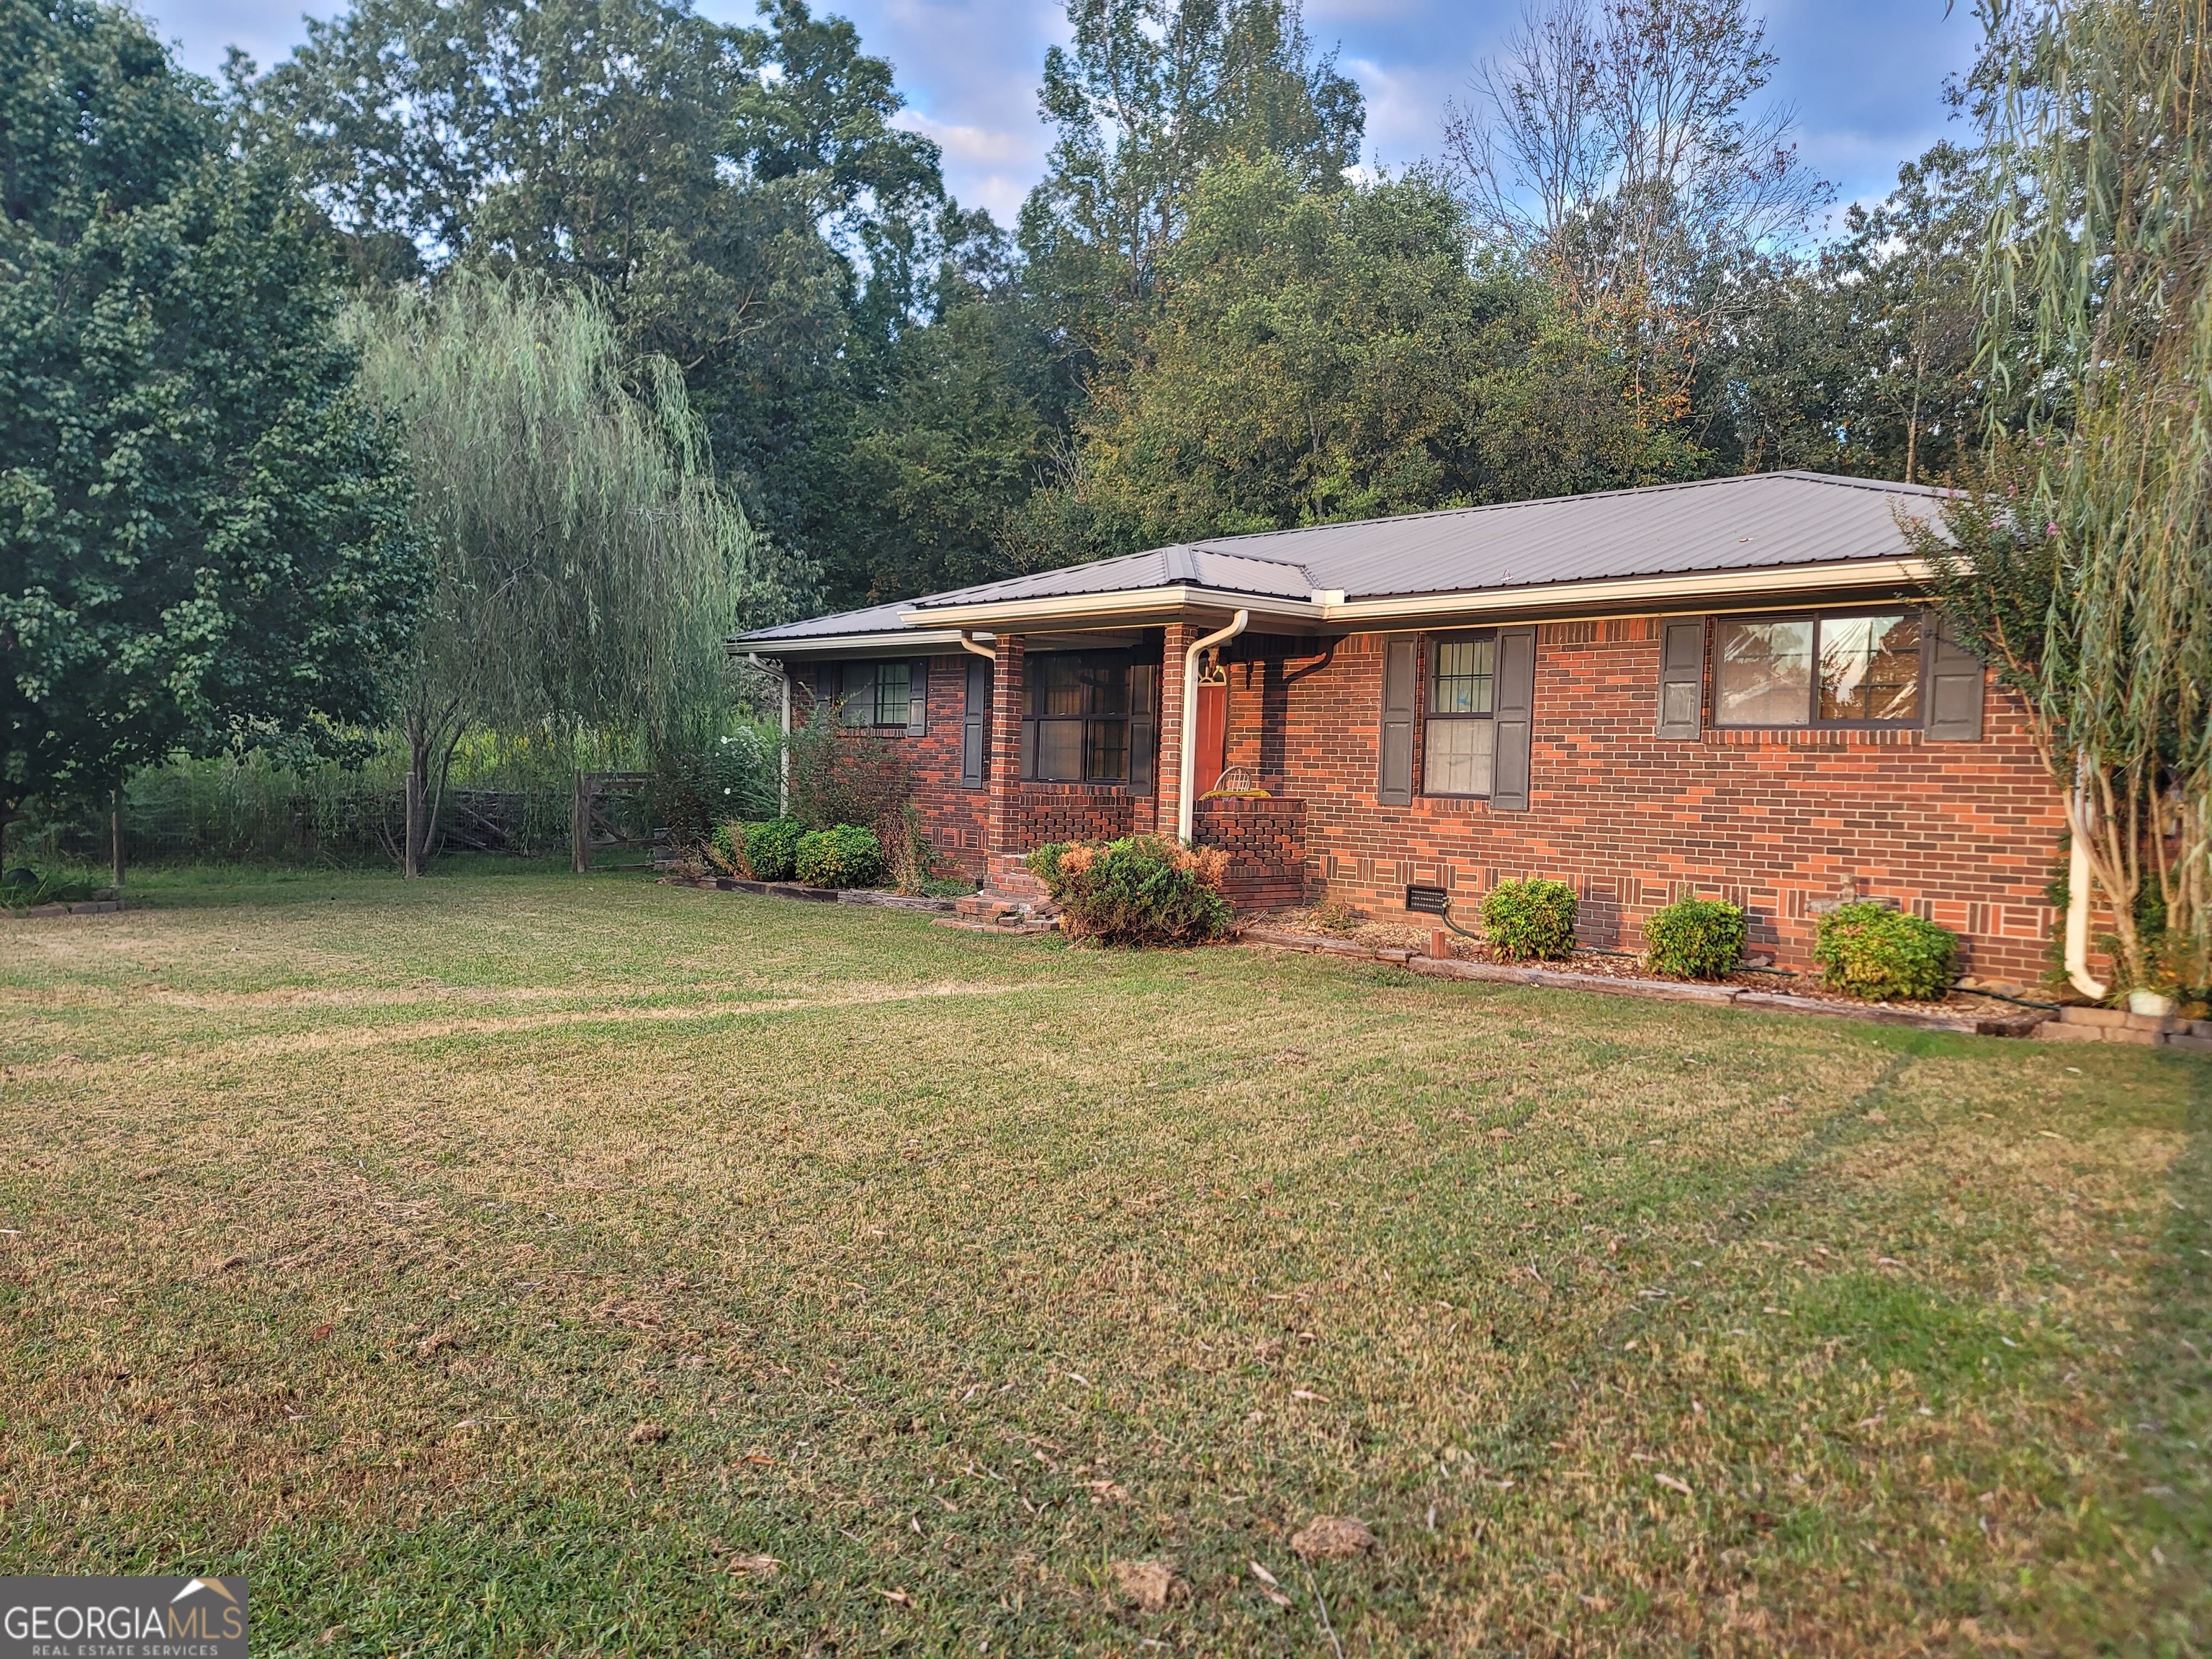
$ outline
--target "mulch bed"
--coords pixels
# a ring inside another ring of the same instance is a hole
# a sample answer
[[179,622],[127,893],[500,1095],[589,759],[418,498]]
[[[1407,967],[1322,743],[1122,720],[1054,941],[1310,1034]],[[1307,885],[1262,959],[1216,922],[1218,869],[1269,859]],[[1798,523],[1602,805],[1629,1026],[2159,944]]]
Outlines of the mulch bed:
[[1451,957],[1430,957],[1428,929],[1404,924],[1364,921],[1344,934],[1316,930],[1309,910],[1256,915],[1239,930],[1242,941],[1271,948],[1304,950],[1390,962],[1415,971],[1445,976],[1589,990],[1784,1012],[1826,1015],[1996,1036],[2027,1036],[2056,1011],[1956,988],[1938,1000],[1908,1004],[1868,1001],[1831,990],[1816,978],[1749,967],[1717,981],[1690,981],[1656,974],[1630,956],[1578,949],[1564,963],[1509,963],[1495,960],[1480,941],[1450,935]]

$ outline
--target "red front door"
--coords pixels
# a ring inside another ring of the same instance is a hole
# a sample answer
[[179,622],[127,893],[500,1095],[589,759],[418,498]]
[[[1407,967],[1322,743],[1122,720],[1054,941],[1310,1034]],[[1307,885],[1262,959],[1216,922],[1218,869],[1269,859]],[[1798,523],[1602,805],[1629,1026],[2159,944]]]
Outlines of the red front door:
[[1194,779],[1194,796],[1202,796],[1217,787],[1225,764],[1226,713],[1226,684],[1201,683],[1198,689],[1197,725]]

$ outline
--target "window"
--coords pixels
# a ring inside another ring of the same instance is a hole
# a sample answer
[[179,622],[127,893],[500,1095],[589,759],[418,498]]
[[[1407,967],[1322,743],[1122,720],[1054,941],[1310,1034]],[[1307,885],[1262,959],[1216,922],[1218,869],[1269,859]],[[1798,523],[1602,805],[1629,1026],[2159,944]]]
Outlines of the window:
[[919,711],[916,705],[926,694],[926,664],[904,659],[824,664],[822,670],[821,695],[835,705],[839,723],[848,729],[890,728],[915,732]]
[[1029,657],[1023,666],[1021,777],[1030,781],[1103,783],[1143,782],[1149,769],[1154,674],[1152,665],[1134,664],[1127,652],[1049,653]]
[[1923,618],[1917,611],[1893,611],[1781,618],[1719,618],[1715,631],[1714,719],[1720,726],[1909,725],[1919,720]]
[[1424,793],[1432,795],[1489,796],[1492,791],[1496,750],[1497,636],[1487,635],[1439,637],[1433,645],[1425,740]]

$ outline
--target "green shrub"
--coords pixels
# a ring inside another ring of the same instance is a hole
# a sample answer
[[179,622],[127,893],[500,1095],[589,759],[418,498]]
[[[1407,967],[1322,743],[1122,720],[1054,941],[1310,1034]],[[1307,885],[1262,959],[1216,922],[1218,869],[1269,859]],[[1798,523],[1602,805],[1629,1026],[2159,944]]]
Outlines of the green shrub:
[[787,882],[796,878],[799,845],[808,832],[804,823],[796,818],[782,817],[744,826],[744,857],[757,880]]
[[1936,924],[1872,902],[1844,904],[1820,920],[1814,954],[1832,988],[1874,1000],[1928,1000],[1941,995],[1953,980],[1956,944],[1954,936]]
[[803,884],[817,887],[848,888],[873,886],[881,881],[884,869],[883,851],[878,837],[873,830],[841,823],[830,829],[808,832],[798,842],[795,861],[797,878]]
[[1185,849],[1166,836],[1134,836],[1105,843],[1051,844],[1033,851],[1026,862],[1063,912],[1062,929],[1073,938],[1093,938],[1108,945],[1193,945],[1214,940],[1225,934],[1233,916],[1218,890],[1229,860],[1218,849]]
[[1486,940],[1495,955],[1504,961],[1567,958],[1573,950],[1577,899],[1571,886],[1559,881],[1535,879],[1503,882],[1483,898],[1480,913]]
[[1721,979],[1737,968],[1747,938],[1747,917],[1740,908],[1720,901],[1684,897],[1655,913],[1644,924],[1645,963],[1655,971],[1683,978],[1704,980]]

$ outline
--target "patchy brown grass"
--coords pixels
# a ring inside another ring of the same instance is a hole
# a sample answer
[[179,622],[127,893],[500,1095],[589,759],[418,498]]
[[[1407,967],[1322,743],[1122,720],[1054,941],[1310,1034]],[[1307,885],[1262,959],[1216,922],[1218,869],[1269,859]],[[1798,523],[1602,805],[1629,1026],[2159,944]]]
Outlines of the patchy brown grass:
[[[2207,1069],[2175,1055],[1978,1040],[1479,985],[1234,951],[1131,957],[934,930],[915,916],[538,874],[398,883],[343,876],[167,891],[172,908],[0,926],[0,1300],[7,1307],[1,1571],[245,1571],[264,1650],[438,1653],[1326,1650],[1322,1608],[1346,1653],[2201,1652],[2206,1638]],[[1304,1561],[1290,1540],[1317,1516],[1358,1517],[1375,1547]],[[1132,1590],[1132,1562],[1170,1573],[1171,1594]]]

